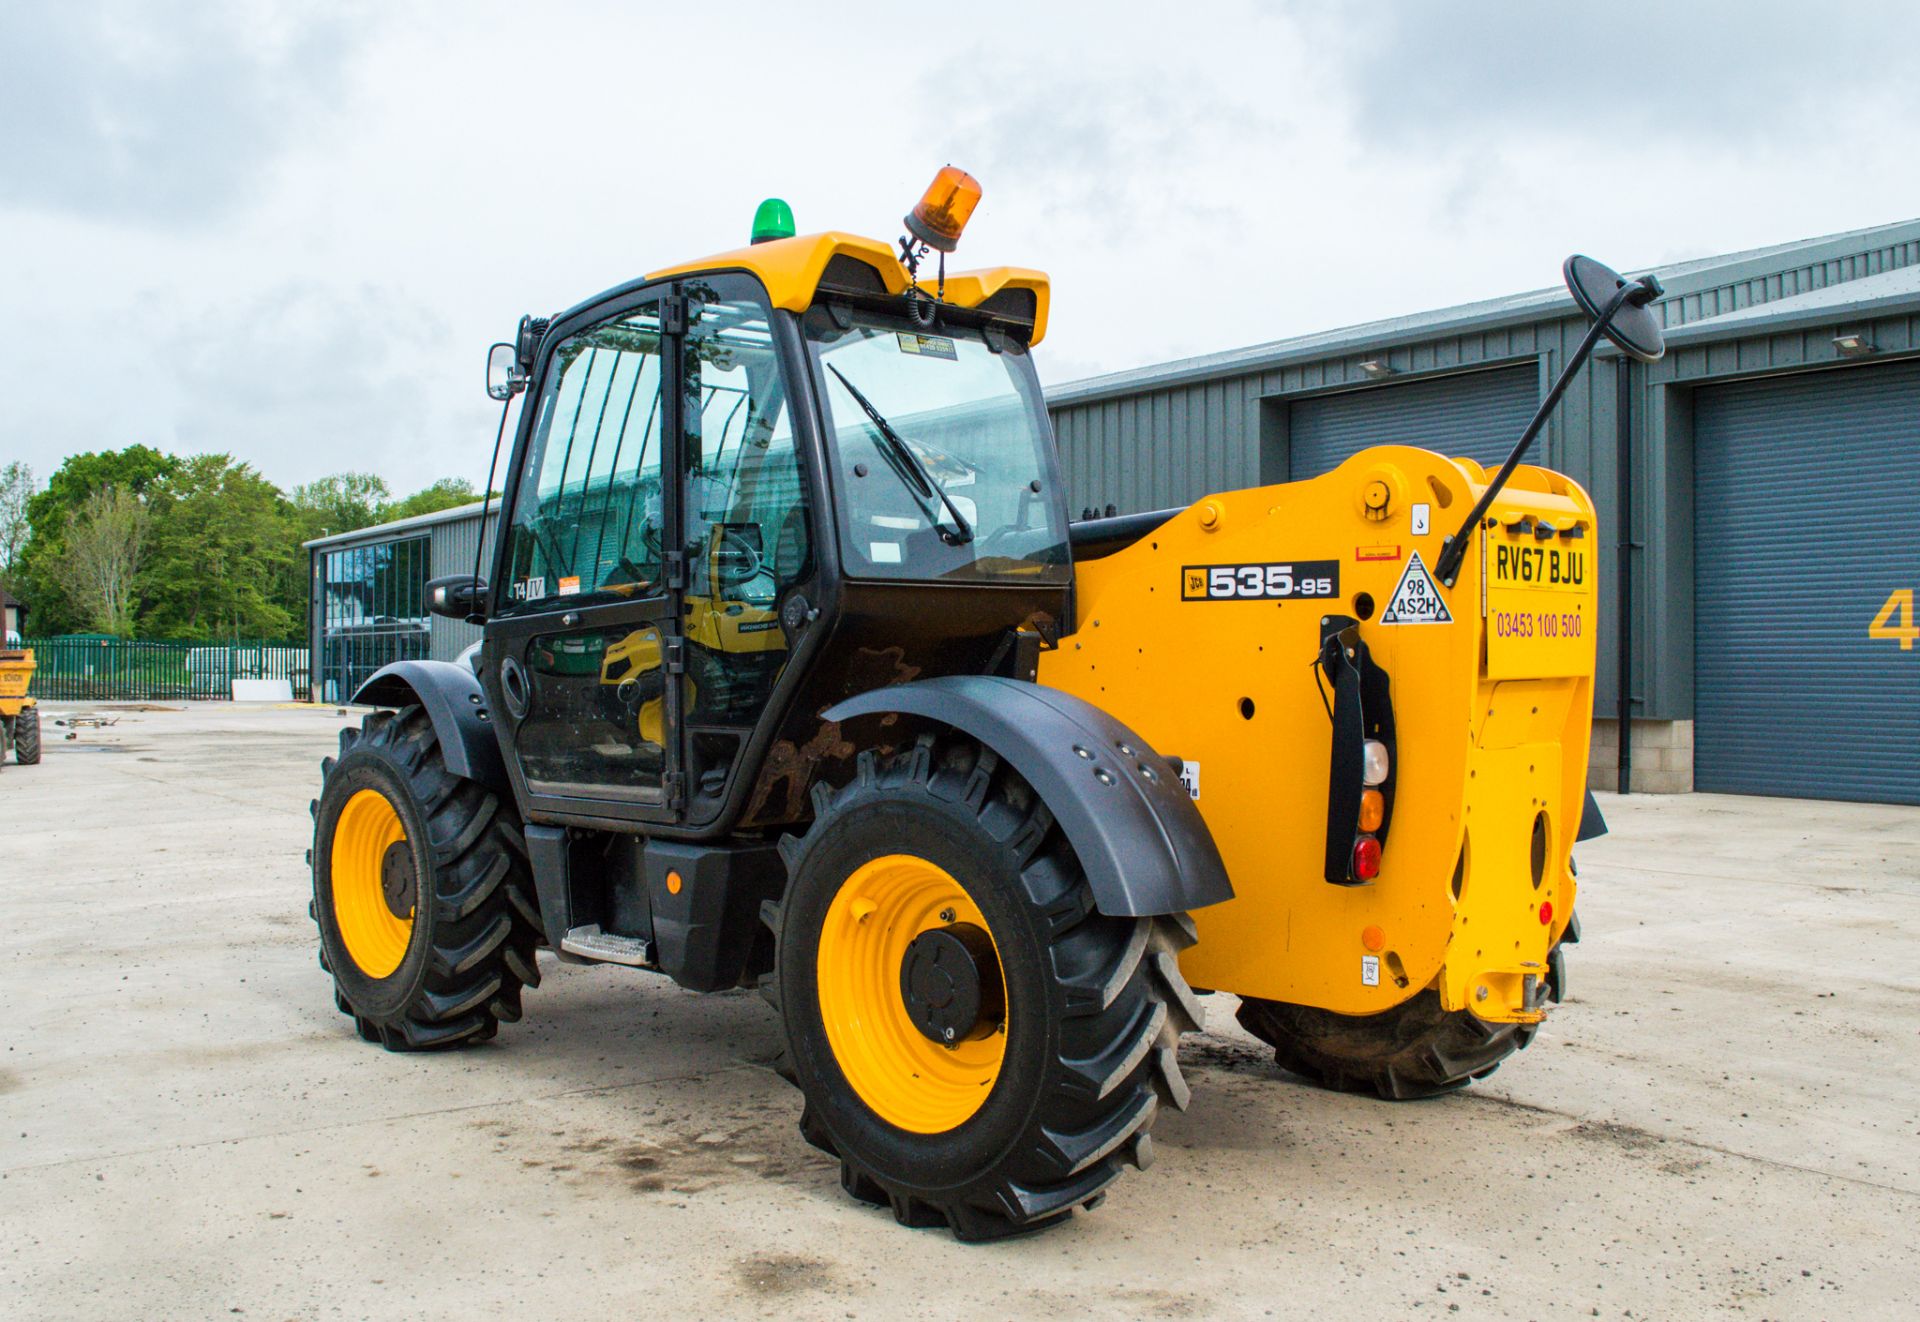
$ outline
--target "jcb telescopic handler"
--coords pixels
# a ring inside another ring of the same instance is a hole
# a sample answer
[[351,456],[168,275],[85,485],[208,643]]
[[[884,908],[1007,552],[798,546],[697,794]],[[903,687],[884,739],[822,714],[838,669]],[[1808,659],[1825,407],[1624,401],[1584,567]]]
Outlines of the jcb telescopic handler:
[[398,1051],[488,1040],[541,978],[535,952],[656,971],[695,991],[759,986],[778,1013],[807,1140],[839,1159],[845,1190],[906,1222],[983,1240],[1050,1224],[1097,1200],[1126,1165],[1146,1167],[1158,1109],[1188,1104],[1175,1047],[1202,1019],[1198,988],[1237,994],[1241,1021],[1292,1071],[1327,1086],[1411,1098],[1462,1086],[1525,1044],[1565,986],[1562,944],[1577,939],[1571,848],[1582,826],[1595,653],[1596,511],[1577,483],[1519,460],[1561,391],[1603,334],[1638,358],[1660,354],[1654,283],[1571,258],[1566,279],[1596,324],[1500,471],[1412,447],[1371,448],[1315,479],[1209,496],[1189,508],[1074,522],[1031,353],[1048,326],[1048,279],[1026,269],[944,270],[980,188],[948,166],[913,211],[897,246],[839,231],[796,237],[784,203],[763,205],[748,248],[661,269],[521,329],[491,356],[489,390],[507,412],[524,393],[488,567],[428,584],[431,610],[485,626],[462,662],[402,661],[373,674],[353,701],[377,708],[324,764],[311,861],[322,962],[361,1037]]

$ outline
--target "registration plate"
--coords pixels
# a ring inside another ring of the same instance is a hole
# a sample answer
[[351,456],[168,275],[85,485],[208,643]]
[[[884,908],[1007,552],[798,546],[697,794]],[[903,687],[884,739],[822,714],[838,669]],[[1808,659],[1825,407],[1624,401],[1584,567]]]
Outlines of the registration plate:
[[1508,541],[1497,536],[1485,544],[1486,566],[1485,624],[1487,675],[1491,678],[1545,678],[1591,674],[1594,655],[1595,590],[1591,554],[1585,545],[1550,544],[1534,539]]

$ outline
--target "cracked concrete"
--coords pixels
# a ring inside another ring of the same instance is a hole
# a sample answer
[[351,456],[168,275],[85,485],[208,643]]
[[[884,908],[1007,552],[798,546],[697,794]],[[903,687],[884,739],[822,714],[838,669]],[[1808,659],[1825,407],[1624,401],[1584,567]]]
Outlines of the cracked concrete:
[[686,1315],[1228,1317],[1907,1317],[1920,1288],[1911,1230],[1920,1200],[1920,809],[1705,796],[1604,800],[1616,834],[1581,849],[1583,944],[1571,952],[1572,994],[1531,1049],[1464,1094],[1401,1106],[1319,1092],[1286,1077],[1233,1023],[1231,998],[1209,1000],[1210,1032],[1186,1042],[1193,1108],[1157,1125],[1155,1167],[1121,1181],[1104,1207],[1052,1233],[985,1249],[902,1228],[841,1194],[834,1166],[797,1137],[798,1096],[766,1068],[778,1048],[769,1011],[750,993],[695,997],[645,973],[556,965],[494,1044],[448,1055],[407,1058],[365,1046],[333,1008],[306,911],[307,802],[341,719],[327,710],[217,706],[137,713],[69,742],[55,725],[44,765],[0,771],[0,1296],[20,1318],[587,1316],[644,1310]]

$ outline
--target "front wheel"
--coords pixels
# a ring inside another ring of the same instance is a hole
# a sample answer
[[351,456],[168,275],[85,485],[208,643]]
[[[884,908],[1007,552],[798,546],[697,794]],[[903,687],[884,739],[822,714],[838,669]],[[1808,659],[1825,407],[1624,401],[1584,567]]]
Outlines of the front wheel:
[[341,731],[341,757],[322,761],[322,792],[314,804],[313,915],[320,929],[320,964],[334,976],[336,1007],[353,1019],[360,1036],[396,1051],[435,1048],[492,1038],[500,1022],[519,1020],[521,989],[539,982],[534,953],[540,928],[522,842],[512,809],[486,787],[447,771],[431,721],[420,707],[375,713],[358,729]]
[[40,713],[37,706],[24,706],[14,720],[13,727],[14,754],[18,763],[22,765],[33,765],[41,762],[42,744]]
[[887,762],[864,753],[855,782],[836,792],[816,791],[816,820],[804,840],[787,842],[790,884],[783,902],[767,911],[777,935],[775,999],[782,1013],[792,1075],[807,1097],[802,1134],[841,1161],[843,1186],[857,1198],[888,1207],[909,1226],[945,1225],[966,1241],[1038,1230],[1097,1200],[1128,1164],[1143,1168],[1151,1158],[1150,1130],[1161,1104],[1184,1108],[1188,1094],[1175,1057],[1178,1036],[1199,1027],[1202,1012],[1179,972],[1176,954],[1194,939],[1185,915],[1135,919],[1098,913],[1080,861],[1029,786],[991,752],[968,741],[922,739],[912,750]]

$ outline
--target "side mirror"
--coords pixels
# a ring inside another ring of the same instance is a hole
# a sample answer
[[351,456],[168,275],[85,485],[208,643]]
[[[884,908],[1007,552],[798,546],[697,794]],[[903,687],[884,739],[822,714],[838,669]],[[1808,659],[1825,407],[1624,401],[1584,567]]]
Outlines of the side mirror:
[[486,617],[487,581],[472,574],[455,574],[432,579],[426,585],[426,607],[433,615],[480,624]]
[[[1582,255],[1573,255],[1563,264],[1563,276],[1570,292],[1586,314],[1600,325],[1601,333],[1619,349],[1642,363],[1656,363],[1664,354],[1664,341],[1660,322],[1647,306],[1666,292],[1656,276],[1649,274],[1632,283],[1601,263]],[[1623,289],[1628,290],[1622,303],[1608,316],[1609,305]]]
[[527,387],[528,376],[521,370],[518,353],[514,345],[502,342],[493,344],[489,351],[487,367],[487,394],[494,401],[505,402]]

